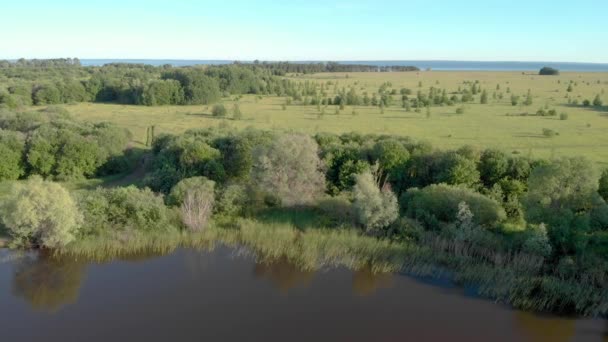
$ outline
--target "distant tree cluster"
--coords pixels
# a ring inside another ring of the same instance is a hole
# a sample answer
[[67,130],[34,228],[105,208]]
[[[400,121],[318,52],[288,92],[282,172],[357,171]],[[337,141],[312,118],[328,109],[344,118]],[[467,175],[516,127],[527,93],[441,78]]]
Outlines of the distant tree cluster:
[[261,67],[271,70],[276,75],[284,75],[288,73],[298,73],[305,74],[325,72],[389,72],[420,71],[419,67],[411,66],[396,65],[394,66],[380,66],[360,64],[346,64],[334,62],[316,63],[303,63],[281,62],[266,62],[254,61],[253,64],[256,67]]
[[545,66],[546,67],[541,68],[539,72],[539,75],[559,75],[559,70],[558,70],[554,68]]

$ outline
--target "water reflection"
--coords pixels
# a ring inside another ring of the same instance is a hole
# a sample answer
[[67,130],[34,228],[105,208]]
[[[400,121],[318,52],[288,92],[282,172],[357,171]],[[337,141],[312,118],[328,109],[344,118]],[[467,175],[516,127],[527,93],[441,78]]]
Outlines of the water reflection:
[[302,269],[290,262],[285,258],[280,258],[272,261],[259,262],[255,264],[253,272],[256,277],[270,280],[281,293],[286,294],[291,289],[299,286],[306,287],[310,284],[314,277],[315,272]]
[[353,272],[352,287],[354,293],[360,296],[367,296],[372,294],[379,289],[392,287],[394,283],[393,278],[393,274],[385,273],[373,273],[370,267],[365,267]]
[[76,302],[79,296],[79,292],[86,269],[86,262],[76,260],[73,258],[62,258],[52,257],[44,253],[20,259],[15,265],[15,272],[12,285],[13,289],[13,294],[24,299],[36,310],[54,312],[66,305],[71,304]]
[[519,329],[528,341],[551,342],[571,341],[575,333],[575,320],[567,319],[562,319],[554,317],[543,317],[520,311],[515,311],[515,321]]
[[[330,340],[335,341],[557,341],[608,341],[608,322],[600,320],[578,320],[537,315],[518,311],[487,301],[459,295],[460,291],[443,291],[438,284],[433,285],[400,275],[374,274],[369,267],[356,271],[328,269],[317,273],[301,269],[284,258],[272,262],[256,263],[253,255],[242,255],[236,258],[234,249],[223,247],[208,251],[180,250],[159,259],[154,253],[139,257],[126,257],[110,262],[54,258],[43,254],[11,259],[0,268],[0,302],[5,312],[11,312],[0,319],[3,341],[73,341],[143,340],[148,341],[186,340],[237,341],[247,340],[290,341]],[[30,305],[25,305],[14,297],[24,298]]]

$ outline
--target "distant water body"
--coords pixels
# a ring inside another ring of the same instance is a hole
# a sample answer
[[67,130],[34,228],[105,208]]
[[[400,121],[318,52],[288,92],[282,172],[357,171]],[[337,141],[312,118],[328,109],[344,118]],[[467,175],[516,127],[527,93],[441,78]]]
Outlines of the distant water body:
[[[465,61],[411,60],[400,60],[398,61],[337,61],[341,64],[358,64],[382,66],[415,66],[423,70],[429,69],[436,70],[465,71],[536,71],[545,66],[549,66],[563,71],[584,72],[608,72],[608,63],[585,63],[563,62],[536,62],[488,61]],[[135,59],[81,59],[81,64],[87,66],[99,66],[110,63],[134,63],[156,65],[154,66],[169,64],[175,66],[208,65],[217,65],[234,63],[230,60],[191,60]],[[318,61],[290,61],[294,63],[318,63]],[[251,63],[251,61],[243,61],[243,63]]]

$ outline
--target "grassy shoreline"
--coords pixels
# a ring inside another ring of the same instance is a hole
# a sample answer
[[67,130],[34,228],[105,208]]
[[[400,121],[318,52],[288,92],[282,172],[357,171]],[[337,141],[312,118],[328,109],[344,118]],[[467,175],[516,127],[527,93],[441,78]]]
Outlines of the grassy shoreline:
[[143,255],[163,255],[172,252],[178,248],[213,248],[219,243],[235,248],[242,248],[251,253],[259,261],[264,262],[284,258],[304,270],[314,271],[325,268],[344,267],[355,270],[368,266],[374,273],[390,272],[428,278],[448,278],[458,285],[472,288],[478,296],[528,311],[581,316],[605,316],[608,312],[608,289],[591,288],[582,283],[541,274],[543,259],[519,253],[488,251],[473,246],[445,240],[430,234],[417,242],[396,242],[363,235],[353,230],[343,229],[311,229],[300,230],[289,224],[271,224],[242,219],[230,224],[214,224],[205,231],[196,233],[173,232],[165,233],[140,233],[129,236],[98,237],[77,241],[58,251],[58,255],[66,255],[103,262],[119,257]]

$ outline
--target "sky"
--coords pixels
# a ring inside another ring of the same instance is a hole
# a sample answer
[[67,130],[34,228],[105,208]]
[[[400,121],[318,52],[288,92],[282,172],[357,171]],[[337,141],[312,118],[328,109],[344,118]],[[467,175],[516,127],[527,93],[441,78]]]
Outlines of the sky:
[[459,0],[346,1],[316,0],[256,1],[228,0],[218,1],[102,0],[34,0],[22,1],[0,0],[0,59],[73,57],[86,58],[269,60],[438,60],[586,62],[608,63],[608,0],[581,0],[575,1],[549,0]]

